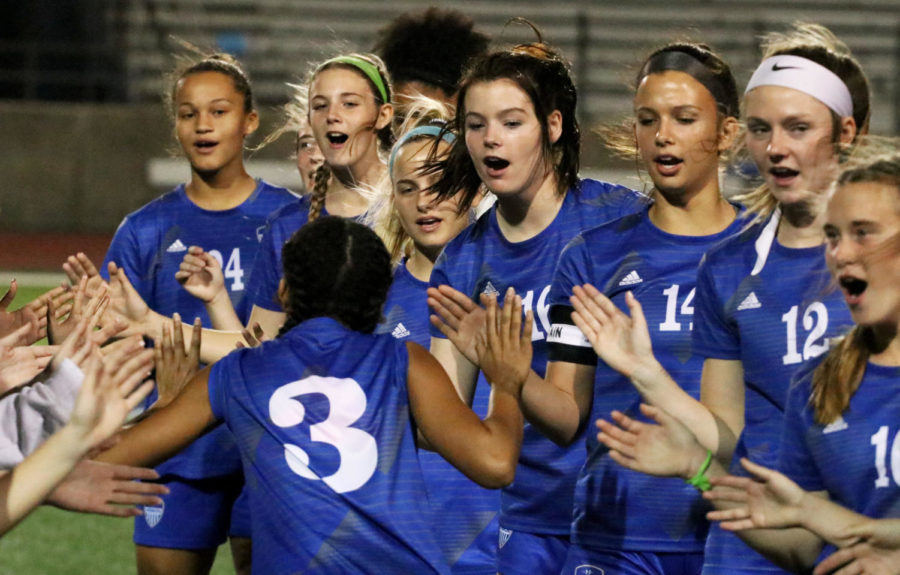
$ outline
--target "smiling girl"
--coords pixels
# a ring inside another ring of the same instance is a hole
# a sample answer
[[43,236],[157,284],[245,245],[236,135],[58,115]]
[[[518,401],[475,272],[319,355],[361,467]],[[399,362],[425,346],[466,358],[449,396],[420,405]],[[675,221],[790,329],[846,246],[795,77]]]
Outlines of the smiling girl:
[[[176,312],[187,318],[201,317],[206,325],[210,324],[202,303],[180,288],[174,276],[189,245],[200,245],[220,259],[226,275],[226,288],[236,308],[241,310],[246,283],[259,247],[257,229],[263,226],[268,215],[279,208],[296,202],[296,195],[252,178],[243,165],[244,140],[258,128],[258,121],[249,80],[236,61],[228,55],[216,54],[177,70],[170,94],[176,137],[191,166],[191,180],[126,217],[118,229],[106,255],[105,262],[115,262],[128,275],[141,297],[164,318]],[[231,524],[231,509],[242,483],[236,448],[221,427],[160,468],[161,481],[171,488],[164,507],[148,511],[134,523],[139,573],[208,573],[218,547],[228,534],[244,539],[249,536],[249,524]],[[159,330],[147,333],[153,338]]]
[[[855,139],[858,126],[866,127],[869,113],[867,81],[845,46],[824,28],[800,24],[791,33],[767,36],[764,56],[743,97],[747,126],[746,145],[766,183],[746,198],[758,220],[741,233],[710,250],[698,271],[695,323],[692,344],[694,352],[704,357],[700,402],[684,393],[672,379],[658,376],[664,373],[650,353],[639,353],[634,362],[617,360],[612,354],[618,346],[600,345],[609,364],[624,367],[647,402],[662,408],[690,429],[700,443],[716,455],[708,474],[720,473],[719,465],[741,474],[737,459],[750,456],[768,466],[776,462],[789,380],[799,369],[827,351],[829,339],[845,332],[851,321],[838,293],[828,289],[821,229],[828,187],[835,173],[840,151]],[[780,572],[770,561],[748,550],[737,538],[713,525],[706,548],[704,574]],[[695,462],[683,457],[685,478],[691,477],[704,465],[705,454]]]
[[[840,573],[895,572],[897,549],[896,540],[876,552],[876,542],[866,551],[866,535],[853,535],[870,518],[897,518],[900,499],[896,458],[887,456],[895,451],[900,399],[897,383],[900,379],[900,223],[900,159],[896,141],[889,144],[866,142],[842,169],[825,215],[826,261],[832,277],[837,284],[856,325],[817,367],[803,370],[788,395],[778,467],[784,475],[744,460],[744,464],[760,482],[734,477],[717,479],[716,483],[746,491],[748,495],[718,489],[708,494],[713,498],[742,504],[738,508],[710,513],[711,518],[727,520],[730,528],[755,528],[749,542],[772,558],[798,571],[811,569],[821,555],[824,545],[857,546],[856,552],[841,554],[849,563]],[[891,556],[895,558],[881,563],[883,571],[861,570],[866,558]],[[821,501],[824,497],[856,513],[851,515]],[[840,561],[830,561],[832,568],[840,567]]]
[[[458,96],[456,129],[460,135],[442,166],[442,177],[435,185],[439,200],[460,193],[461,209],[467,209],[483,184],[498,197],[494,206],[445,248],[432,273],[428,302],[440,312],[442,306],[474,307],[481,294],[503,293],[511,286],[522,296],[525,309],[536,313],[532,338],[534,349],[533,370],[543,375],[547,359],[548,297],[553,270],[564,246],[579,232],[640,208],[642,197],[627,189],[578,177],[580,134],[575,112],[577,95],[566,62],[554,49],[540,42],[493,53],[476,62],[462,81]],[[581,447],[558,447],[527,424],[515,482],[502,491],[497,569],[504,574],[558,573],[567,552],[574,479],[585,457]],[[453,380],[464,400],[472,404],[479,368],[469,341],[461,342],[452,326],[444,324],[432,330],[431,350]]]
[[277,298],[277,287],[281,274],[280,262],[281,246],[298,228],[322,215],[335,215],[348,218],[361,217],[369,206],[380,179],[386,176],[386,168],[378,152],[387,153],[393,141],[391,122],[393,115],[390,80],[380,59],[370,54],[348,54],[327,60],[316,68],[309,79],[309,124],[316,142],[324,157],[324,164],[317,169],[310,195],[274,214],[268,223],[262,239],[262,253],[254,268],[248,298],[252,304],[250,323],[259,322],[265,333],[271,335],[277,332],[285,318]]

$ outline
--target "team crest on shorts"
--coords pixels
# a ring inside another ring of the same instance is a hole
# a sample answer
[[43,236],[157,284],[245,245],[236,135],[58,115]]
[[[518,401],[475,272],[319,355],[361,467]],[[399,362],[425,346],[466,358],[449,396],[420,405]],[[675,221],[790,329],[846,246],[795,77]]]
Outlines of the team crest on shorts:
[[514,531],[500,527],[499,530],[499,548],[503,548],[506,543],[508,542]]
[[145,520],[147,524],[150,528],[154,528],[162,519],[165,505],[163,503],[157,506],[144,506],[143,509]]
[[574,575],[605,575],[605,570],[599,567],[588,565],[580,565],[575,568]]

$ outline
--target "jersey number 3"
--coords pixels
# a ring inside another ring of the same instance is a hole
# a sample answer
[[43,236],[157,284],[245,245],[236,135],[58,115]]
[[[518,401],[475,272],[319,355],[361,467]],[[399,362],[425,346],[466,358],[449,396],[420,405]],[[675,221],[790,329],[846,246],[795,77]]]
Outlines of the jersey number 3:
[[339,467],[332,475],[321,477],[311,470],[309,456],[299,445],[284,444],[285,460],[292,472],[303,478],[322,481],[337,493],[345,493],[361,488],[373,475],[377,467],[378,452],[375,438],[363,430],[351,427],[365,412],[367,399],[363,390],[357,382],[350,378],[341,379],[330,377],[312,376],[281,386],[274,392],[269,401],[269,416],[274,424],[285,429],[302,424],[306,413],[303,403],[295,399],[306,394],[323,394],[330,404],[328,419],[310,426],[309,433],[311,441],[329,444],[336,448],[340,457]]

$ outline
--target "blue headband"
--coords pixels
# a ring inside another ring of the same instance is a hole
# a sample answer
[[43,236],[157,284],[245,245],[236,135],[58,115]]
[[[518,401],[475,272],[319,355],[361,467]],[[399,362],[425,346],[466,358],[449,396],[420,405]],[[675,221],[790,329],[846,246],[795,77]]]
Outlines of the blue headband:
[[393,168],[397,154],[401,148],[415,138],[421,136],[431,136],[435,138],[440,138],[447,143],[452,145],[456,141],[456,136],[450,131],[435,125],[426,125],[414,128],[402,136],[394,146],[390,155],[388,165],[390,177],[393,181]]

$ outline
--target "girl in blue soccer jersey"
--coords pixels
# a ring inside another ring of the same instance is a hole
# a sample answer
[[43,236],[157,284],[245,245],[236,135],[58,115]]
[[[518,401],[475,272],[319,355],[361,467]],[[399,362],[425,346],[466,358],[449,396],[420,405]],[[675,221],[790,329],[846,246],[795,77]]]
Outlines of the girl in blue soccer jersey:
[[[737,460],[746,456],[768,466],[777,462],[780,432],[790,378],[804,365],[827,351],[829,339],[846,331],[851,320],[838,292],[828,287],[821,228],[827,194],[841,147],[850,144],[869,121],[869,94],[865,76],[845,46],[825,28],[802,24],[789,34],[769,34],[765,44],[765,57],[747,88],[743,104],[747,125],[746,145],[766,183],[746,198],[759,221],[708,252],[699,270],[692,349],[704,358],[701,403],[681,390],[673,379],[654,376],[661,373],[651,354],[641,354],[639,362],[622,361],[609,354],[616,348],[599,343],[605,360],[628,373],[647,402],[662,408],[692,430],[700,444],[711,450],[719,465],[741,473]],[[767,559],[748,550],[736,537],[712,526],[703,567],[706,574],[782,572]],[[693,463],[683,458],[685,478],[694,476],[706,456]],[[597,294],[588,289],[585,302],[588,306]]]
[[[523,389],[522,403],[527,419],[559,444],[578,444],[587,419],[613,408],[634,411],[641,398],[628,381],[607,365],[597,363],[597,356],[572,322],[570,297],[583,283],[594,282],[621,307],[631,291],[652,302],[652,336],[668,368],[677,370],[688,393],[698,396],[702,359],[691,352],[690,341],[697,264],[708,247],[741,229],[736,207],[721,197],[718,180],[720,156],[729,150],[737,134],[738,93],[729,67],[705,46],[673,43],[652,53],[638,73],[630,147],[643,162],[654,184],[654,204],[636,213],[581,233],[562,252],[550,294],[550,359],[545,378],[534,372]],[[618,573],[695,573],[700,570],[707,527],[702,501],[693,488],[632,473],[615,465],[593,435],[587,437],[587,460],[578,475],[571,528],[572,541],[562,573],[580,573],[585,569]]]
[[522,436],[522,418],[517,399],[528,368],[496,370],[497,365],[529,366],[531,314],[522,323],[522,300],[508,292],[501,312],[492,298],[488,307],[488,329],[476,352],[493,386],[490,414],[483,422],[463,404],[437,361],[417,343],[400,341],[388,334],[374,334],[391,281],[390,259],[382,242],[369,228],[344,218],[324,217],[301,228],[283,248],[284,276],[278,291],[288,318],[279,337],[256,348],[238,350],[198,374],[175,401],[123,433],[118,444],[100,456],[106,461],[156,461],[171,454],[223,419],[239,443],[247,479],[253,526],[253,572],[269,575],[304,573],[450,573],[435,534],[416,452],[417,442],[432,446],[473,480],[494,489],[512,481]]
[[[900,416],[900,289],[900,154],[896,141],[886,147],[866,141],[843,167],[828,207],[824,224],[827,265],[857,325],[827,354],[817,367],[802,371],[789,392],[777,472],[743,459],[743,464],[759,482],[745,477],[717,478],[714,482],[733,489],[715,489],[707,494],[711,499],[738,503],[738,508],[709,513],[730,529],[755,528],[746,541],[794,571],[809,570],[819,559],[825,544],[852,548],[842,556],[852,564],[844,566],[840,573],[871,572],[878,563],[896,573],[899,542],[869,543],[867,539],[876,537],[870,518],[900,518],[900,487],[895,454]],[[827,504],[821,497],[842,505],[846,510]],[[840,560],[831,562],[832,568],[841,567]]]
[[[562,248],[581,231],[641,208],[644,198],[631,190],[578,177],[580,133],[575,113],[577,96],[565,59],[550,46],[539,42],[494,52],[476,61],[462,80],[457,99],[456,131],[459,135],[446,160],[437,167],[444,171],[435,186],[440,199],[460,193],[461,209],[466,209],[485,187],[496,195],[496,204],[447,246],[432,271],[428,300],[438,311],[460,305],[472,310],[481,294],[497,294],[513,288],[522,295],[524,307],[536,315],[532,337],[535,347],[532,369],[543,375],[547,360],[548,298],[553,271]],[[497,569],[506,575],[559,572],[568,548],[574,481],[585,455],[579,446],[559,447],[527,424],[515,482],[502,491]],[[472,404],[480,367],[468,338],[458,338],[455,327],[441,325],[432,330],[431,349],[456,385],[463,399]]]
[[[406,102],[407,118],[400,128],[398,140],[390,156],[389,166],[392,188],[389,198],[378,214],[374,227],[385,242],[393,261],[400,260],[394,271],[394,278],[384,309],[384,319],[375,333],[389,333],[398,339],[416,342],[425,347],[429,346],[430,336],[426,290],[435,261],[447,243],[468,225],[471,211],[460,212],[455,196],[436,203],[431,187],[439,175],[427,172],[427,164],[430,159],[443,157],[456,137],[446,126],[453,114],[442,103],[425,98],[409,98]],[[439,455],[430,451],[420,451],[419,455],[429,499],[435,511],[435,531],[440,534],[439,541],[454,574],[494,574],[499,498],[497,492],[481,488],[463,475]],[[480,416],[487,414],[490,388],[485,382],[477,388],[472,408]]]
[[[106,256],[114,275],[127,274],[141,298],[163,318],[176,312],[185,318],[201,317],[208,326],[208,318],[201,302],[181,288],[174,276],[189,245],[199,245],[222,262],[227,292],[238,310],[244,309],[244,293],[259,246],[258,232],[271,212],[296,202],[296,195],[253,178],[245,170],[243,155],[245,139],[257,129],[258,121],[249,80],[237,62],[229,56],[218,53],[177,69],[169,96],[178,141],[191,166],[191,180],[126,217],[115,234]],[[249,520],[232,515],[232,506],[242,486],[238,452],[222,427],[158,470],[171,491],[162,507],[137,519],[134,529],[139,573],[208,573],[218,547],[229,534],[240,539],[235,548],[238,570],[243,572],[249,556]],[[157,337],[162,321],[145,335]]]
[[[249,317],[235,317],[221,291],[209,290],[211,279],[220,275],[208,257],[200,251],[192,252],[180,277],[187,284],[197,283],[190,289],[209,303],[210,314],[218,320],[214,327],[232,332],[204,334],[203,356],[206,361],[214,361],[229,352],[240,338],[238,324],[246,325],[259,324],[262,332],[270,336],[276,333],[285,319],[277,297],[277,287],[281,272],[280,261],[281,245],[306,222],[328,214],[351,218],[362,218],[386,174],[386,168],[381,156],[388,153],[393,142],[391,123],[393,116],[390,80],[380,59],[370,54],[345,54],[320,63],[311,74],[307,86],[294,86],[299,98],[305,93],[308,99],[308,122],[313,136],[325,160],[316,171],[308,195],[272,214],[261,233],[261,253],[253,268],[252,279],[248,280],[247,309]],[[144,316],[132,318],[149,329],[166,321],[161,315],[144,312]],[[275,140],[294,123],[293,119],[268,138],[267,143]]]
[[[389,151],[393,138],[390,125],[393,115],[390,80],[378,57],[368,54],[345,54],[323,62],[312,72],[308,86],[310,128],[326,161],[316,172],[316,183],[311,194],[276,211],[260,229],[260,254],[246,280],[245,314],[237,313],[242,325],[259,324],[266,335],[275,334],[285,319],[277,297],[277,286],[281,274],[280,257],[282,245],[299,227],[323,214],[361,218],[387,170],[381,156]],[[217,328],[231,331],[204,331],[201,354],[203,361],[214,362],[232,350],[242,337],[227,299],[208,291],[204,285],[212,316],[218,319]],[[134,331],[157,334],[168,318],[140,302],[127,286],[130,275],[117,274],[112,307],[129,320]],[[210,281],[212,275],[198,281],[206,267],[197,266],[178,276],[185,283]],[[209,259],[196,251],[191,255],[200,259]]]

